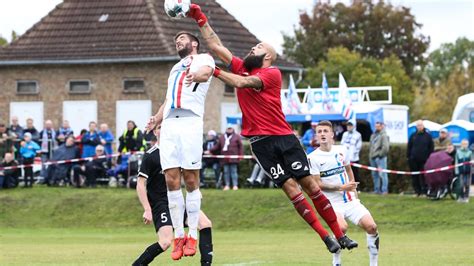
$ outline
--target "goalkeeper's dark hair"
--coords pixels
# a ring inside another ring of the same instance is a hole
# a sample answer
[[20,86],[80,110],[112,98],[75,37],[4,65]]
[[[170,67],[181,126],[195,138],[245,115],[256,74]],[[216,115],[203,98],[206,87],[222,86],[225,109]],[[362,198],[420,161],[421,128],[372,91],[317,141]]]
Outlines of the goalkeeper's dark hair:
[[174,40],[176,41],[178,37],[182,35],[186,35],[191,41],[193,41],[197,42],[197,46],[196,48],[198,52],[200,47],[200,42],[196,35],[193,34],[187,31],[180,31],[175,35]]

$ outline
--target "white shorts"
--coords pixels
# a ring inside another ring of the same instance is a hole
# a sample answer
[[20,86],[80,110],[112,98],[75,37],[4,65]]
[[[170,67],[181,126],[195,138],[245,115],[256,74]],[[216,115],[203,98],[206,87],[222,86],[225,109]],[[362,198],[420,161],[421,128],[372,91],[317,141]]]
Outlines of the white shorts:
[[347,219],[350,221],[355,225],[359,225],[360,220],[366,215],[370,213],[367,208],[363,205],[361,204],[359,199],[353,199],[355,200],[345,203],[340,203],[332,204],[333,208],[336,213],[340,214],[345,218],[343,219]]
[[192,170],[201,169],[201,165],[203,149],[203,121],[201,117],[181,117],[179,118],[168,118],[164,119],[161,126],[160,143],[160,158],[163,171],[164,170],[172,168],[179,168]]

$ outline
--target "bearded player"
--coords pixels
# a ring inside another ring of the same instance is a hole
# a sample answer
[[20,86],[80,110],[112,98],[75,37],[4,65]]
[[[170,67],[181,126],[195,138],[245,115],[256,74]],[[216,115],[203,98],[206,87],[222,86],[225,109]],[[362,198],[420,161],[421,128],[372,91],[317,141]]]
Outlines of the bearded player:
[[[330,121],[321,121],[316,128],[317,139],[321,146],[307,156],[309,157],[311,172],[315,177],[319,185],[331,203],[337,216],[339,225],[345,233],[348,227],[346,219],[365,230],[367,234],[367,243],[371,266],[376,266],[378,262],[379,244],[379,236],[377,231],[377,227],[370,213],[360,202],[356,197],[357,193],[356,190],[358,183],[354,181],[354,176],[347,155],[347,149],[343,146],[333,145],[334,132]],[[341,252],[333,253],[333,265],[341,265]]]
[[[166,183],[165,177],[162,173],[162,169],[160,161],[160,156],[159,141],[160,129],[156,128],[153,132],[155,136],[153,146],[147,151],[143,157],[138,176],[137,186],[136,190],[141,204],[144,209],[143,220],[145,224],[149,224],[153,222],[159,241],[151,245],[140,255],[132,265],[135,266],[147,265],[151,263],[155,257],[168,249],[173,238],[173,229],[169,212]],[[199,247],[201,255],[201,266],[211,265],[213,256],[212,236],[211,229],[212,223],[201,210],[199,220]]]
[[[213,75],[229,85],[237,88],[237,95],[242,114],[242,135],[250,139],[252,151],[256,157],[258,163],[275,184],[282,188],[293,204],[296,210],[303,218],[319,235],[331,253],[337,252],[341,247],[352,248],[357,247],[357,243],[343,234],[337,222],[337,218],[329,201],[321,191],[314,178],[310,175],[307,157],[298,140],[294,135],[290,126],[286,121],[282,110],[280,97],[282,82],[280,70],[272,65],[276,61],[277,55],[273,47],[267,43],[260,43],[253,47],[244,59],[236,57],[225,47],[207,22],[207,18],[197,4],[191,4],[188,16],[195,19],[206,42],[211,51],[220,58],[223,63],[228,66],[232,73],[225,72],[216,68]],[[300,186],[310,197],[318,212],[328,224],[338,241],[328,234],[319,222],[314,210],[303,195]]]
[[[151,118],[147,126],[149,129],[161,124],[161,147],[160,152],[161,162],[166,178],[170,213],[174,229],[174,246],[171,255],[174,260],[178,260],[183,256],[192,256],[196,253],[198,220],[201,206],[201,194],[199,188],[199,172],[201,168],[204,104],[215,64],[213,58],[208,54],[198,54],[200,44],[198,38],[189,32],[179,32],[175,38],[176,50],[182,59],[171,70],[168,81],[168,87],[165,101],[156,115]],[[187,237],[185,234],[183,220],[185,209],[187,213],[189,230]],[[186,191],[186,202],[181,191],[181,175],[183,175]]]

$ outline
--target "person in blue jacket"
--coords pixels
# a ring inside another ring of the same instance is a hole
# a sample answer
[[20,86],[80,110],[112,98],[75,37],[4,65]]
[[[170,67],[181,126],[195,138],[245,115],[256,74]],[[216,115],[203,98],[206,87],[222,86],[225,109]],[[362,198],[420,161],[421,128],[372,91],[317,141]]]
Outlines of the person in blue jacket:
[[318,124],[317,122],[311,122],[311,128],[307,130],[306,131],[303,136],[301,140],[304,146],[305,146],[306,152],[308,154],[312,152],[315,148],[314,149],[315,135],[315,130]]
[[97,131],[97,123],[93,121],[89,123],[89,131],[86,132],[82,138],[83,149],[81,158],[92,157],[96,155],[95,149],[97,145],[101,144],[101,141],[99,133]]
[[99,128],[99,134],[101,143],[105,148],[105,150],[107,155],[111,155],[113,153],[112,146],[113,140],[114,142],[114,137],[112,133],[109,129],[108,125],[106,123],[102,123]]
[[[36,142],[32,141],[32,134],[28,132],[24,134],[24,141],[21,142],[20,154],[22,158],[22,164],[27,165],[32,165],[37,154],[41,149],[39,145]],[[33,171],[32,166],[28,166],[30,167],[24,167],[24,187],[32,187],[34,179],[33,178]]]

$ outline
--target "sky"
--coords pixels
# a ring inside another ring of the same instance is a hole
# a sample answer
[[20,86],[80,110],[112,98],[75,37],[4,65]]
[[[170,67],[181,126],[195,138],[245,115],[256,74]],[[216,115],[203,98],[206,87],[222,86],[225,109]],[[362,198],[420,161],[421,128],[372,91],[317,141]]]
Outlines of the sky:
[[[281,53],[283,40],[281,33],[292,34],[299,21],[299,15],[301,11],[310,11],[315,1],[313,0],[216,0],[254,34],[261,40],[274,44],[275,48]],[[431,40],[429,52],[439,48],[442,43],[453,42],[459,37],[466,37],[474,41],[474,0],[392,0],[391,3],[396,6],[401,5],[409,7],[419,23],[424,24],[420,32],[424,35],[430,36]],[[31,27],[63,0],[18,0],[12,1],[0,0],[0,35],[10,40],[11,33],[14,29],[18,34],[22,34]],[[335,0],[331,2],[342,2],[349,4],[350,0]],[[269,23],[261,23],[266,20]]]

